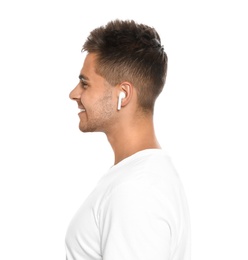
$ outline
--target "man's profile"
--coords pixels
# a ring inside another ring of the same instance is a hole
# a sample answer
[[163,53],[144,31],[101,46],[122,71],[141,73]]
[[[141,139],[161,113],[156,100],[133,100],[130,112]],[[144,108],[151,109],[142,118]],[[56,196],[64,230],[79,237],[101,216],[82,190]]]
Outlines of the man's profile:
[[83,45],[83,51],[87,54],[82,68],[79,75],[79,84],[70,92],[70,98],[76,102],[79,109],[79,129],[83,132],[101,132],[105,133],[114,153],[114,162],[112,167],[106,172],[75,215],[68,228],[66,236],[66,260],[190,260],[190,231],[188,207],[182,184],[178,175],[170,159],[160,145],[155,134],[153,119],[155,101],[163,89],[166,80],[168,59],[160,40],[160,36],[154,28],[144,24],[139,24],[132,20],[114,20],[92,31]]

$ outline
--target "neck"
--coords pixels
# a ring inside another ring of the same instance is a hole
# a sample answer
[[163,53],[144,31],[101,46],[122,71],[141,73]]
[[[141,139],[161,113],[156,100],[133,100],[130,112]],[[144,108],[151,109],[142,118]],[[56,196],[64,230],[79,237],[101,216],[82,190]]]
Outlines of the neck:
[[115,131],[111,131],[111,134],[107,134],[108,141],[112,147],[115,156],[115,160],[114,164],[116,164],[128,157],[139,151],[147,149],[159,149],[161,148],[158,142],[155,134],[152,116],[150,117],[142,118],[129,123],[125,122],[125,124],[119,124]]

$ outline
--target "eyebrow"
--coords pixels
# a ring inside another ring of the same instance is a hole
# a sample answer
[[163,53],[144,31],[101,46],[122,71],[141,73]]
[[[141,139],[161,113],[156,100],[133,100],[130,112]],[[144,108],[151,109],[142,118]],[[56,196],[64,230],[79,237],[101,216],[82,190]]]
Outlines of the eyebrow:
[[89,80],[89,78],[82,74],[80,74],[79,77],[80,80],[87,81]]

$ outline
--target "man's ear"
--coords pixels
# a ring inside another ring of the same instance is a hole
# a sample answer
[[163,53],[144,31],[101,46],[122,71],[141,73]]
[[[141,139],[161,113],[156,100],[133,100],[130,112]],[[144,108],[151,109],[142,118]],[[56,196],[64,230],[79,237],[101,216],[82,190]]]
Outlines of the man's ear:
[[[122,83],[118,85],[118,94],[117,92],[118,98],[119,108],[124,107],[129,103],[132,98],[133,94],[133,85],[129,82],[122,82]],[[122,98],[121,96],[122,94]]]

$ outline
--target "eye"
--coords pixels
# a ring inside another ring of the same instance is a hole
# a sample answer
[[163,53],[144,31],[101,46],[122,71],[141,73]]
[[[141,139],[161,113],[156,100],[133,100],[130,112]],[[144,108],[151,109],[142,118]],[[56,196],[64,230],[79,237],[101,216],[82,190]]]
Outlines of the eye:
[[87,82],[83,81],[85,80],[80,80],[80,81],[82,88],[87,89],[88,85]]

